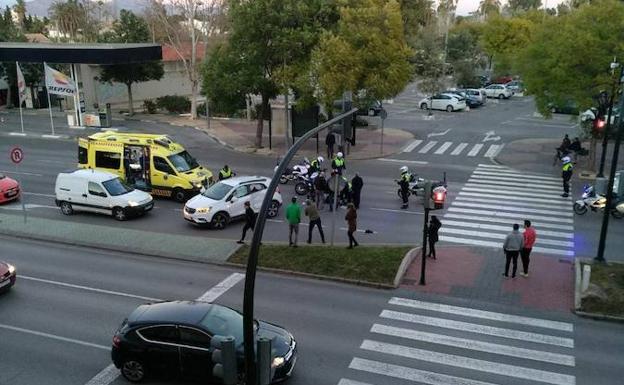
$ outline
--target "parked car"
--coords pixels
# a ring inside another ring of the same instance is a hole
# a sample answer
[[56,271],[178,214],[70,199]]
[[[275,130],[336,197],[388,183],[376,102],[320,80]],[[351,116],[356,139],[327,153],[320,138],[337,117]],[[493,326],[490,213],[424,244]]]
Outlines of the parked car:
[[513,80],[505,84],[505,86],[509,89],[515,94],[524,92],[524,85],[522,81],[517,80]]
[[382,103],[378,100],[374,100],[365,105],[361,105],[358,110],[356,114],[359,115],[374,116],[378,116],[380,113],[382,109]]
[[5,175],[0,173],[0,203],[3,203],[16,200],[20,198],[20,187],[17,181],[13,179],[8,177]]
[[493,84],[486,87],[485,86],[486,95],[491,98],[506,99],[510,98],[513,94],[511,90],[507,88],[504,84]]
[[566,100],[562,102],[557,102],[553,101],[548,103],[548,108],[552,113],[556,113],[574,115],[579,115],[579,108],[576,102],[570,99],[571,100]]
[[55,186],[56,204],[64,215],[71,215],[77,211],[83,211],[111,215],[116,219],[120,221],[147,213],[153,208],[153,199],[150,194],[133,188],[124,183],[118,176],[110,173],[92,169],[82,169],[69,173],[58,173]]
[[482,105],[481,98],[474,95],[472,95],[466,92],[466,90],[460,89],[455,89],[457,90],[444,91],[445,93],[449,93],[454,94],[460,96],[460,100],[464,99],[468,107],[473,108],[474,108],[478,107]]
[[[114,364],[125,378],[132,382],[140,382],[148,376],[160,374],[173,374],[191,378],[212,380],[212,349],[210,345],[211,338],[216,335],[231,336],[235,339],[238,371],[242,374],[244,366],[243,333],[243,318],[241,313],[231,308],[212,303],[193,301],[170,301],[142,305],[135,309],[122,323],[113,337],[111,356]],[[283,381],[292,374],[297,358],[297,344],[292,334],[282,327],[260,320],[255,320],[256,338],[267,338],[272,341],[271,348],[273,356],[272,366],[273,372],[272,383]]]
[[[253,210],[257,213],[260,208],[271,179],[266,177],[252,176],[241,176],[224,180],[212,185],[203,192],[190,199],[184,207],[183,213],[184,219],[196,225],[208,225],[215,229],[224,229],[231,221],[243,217],[245,213],[244,202],[249,201]],[[273,218],[277,215],[282,204],[282,196],[278,190],[273,194],[273,199],[267,216]]]
[[468,89],[464,89],[463,91],[469,96],[471,96],[479,100],[480,104],[482,105],[486,104],[487,100],[487,95],[485,89],[480,89],[470,88]]
[[451,94],[441,93],[425,99],[421,100],[419,104],[421,109],[428,109],[445,110],[448,112],[458,111],[466,108],[466,104],[465,100],[461,100],[458,96]]
[[0,261],[0,292],[6,292],[15,284],[16,280],[16,268],[12,265],[6,262]]

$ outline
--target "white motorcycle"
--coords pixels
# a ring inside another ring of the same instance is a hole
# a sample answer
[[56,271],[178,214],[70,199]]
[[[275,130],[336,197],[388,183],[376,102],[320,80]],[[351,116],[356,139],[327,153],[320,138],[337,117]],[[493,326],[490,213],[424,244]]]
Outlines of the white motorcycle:
[[[579,215],[584,215],[588,210],[597,211],[603,211],[606,207],[606,196],[596,194],[594,186],[588,185],[584,185],[582,197],[574,203],[573,208],[574,212]],[[610,210],[610,214],[615,218],[619,219],[624,218],[624,201],[616,200],[613,206]]]

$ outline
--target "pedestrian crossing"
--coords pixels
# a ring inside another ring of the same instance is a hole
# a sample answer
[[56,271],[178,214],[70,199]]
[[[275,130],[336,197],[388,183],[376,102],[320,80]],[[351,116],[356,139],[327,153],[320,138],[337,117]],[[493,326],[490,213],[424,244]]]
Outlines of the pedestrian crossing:
[[502,166],[480,164],[473,172],[445,213],[442,221],[443,225],[439,232],[440,241],[470,245],[500,248],[506,236],[512,229],[513,223],[517,223],[522,227],[524,219],[530,220],[537,233],[537,240],[533,252],[573,257],[575,248],[574,237],[574,220],[571,208],[571,198],[561,198],[562,182],[559,178],[537,174],[524,173]]
[[392,297],[387,304],[387,309],[383,309],[348,365],[348,378],[341,378],[337,385],[388,385],[410,383],[437,385],[529,385],[536,384],[575,385],[574,328],[571,323],[516,315],[397,297]]
[[497,156],[503,148],[505,144],[491,144],[487,145],[482,143],[471,144],[466,142],[456,143],[451,141],[439,142],[435,140],[427,141],[417,139],[408,143],[402,150],[403,153],[410,153],[415,151],[419,154],[442,155],[459,156],[492,158]]

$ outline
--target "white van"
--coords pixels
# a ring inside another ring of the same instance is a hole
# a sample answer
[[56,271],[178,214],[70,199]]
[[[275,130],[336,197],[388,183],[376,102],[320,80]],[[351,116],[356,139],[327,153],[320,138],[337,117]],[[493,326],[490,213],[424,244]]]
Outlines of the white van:
[[122,221],[129,217],[142,215],[149,211],[153,208],[153,198],[148,193],[134,189],[121,181],[117,175],[92,169],[83,169],[68,173],[61,173],[57,176],[55,188],[56,204],[64,215],[71,215],[76,211],[86,211],[111,215],[116,219]]

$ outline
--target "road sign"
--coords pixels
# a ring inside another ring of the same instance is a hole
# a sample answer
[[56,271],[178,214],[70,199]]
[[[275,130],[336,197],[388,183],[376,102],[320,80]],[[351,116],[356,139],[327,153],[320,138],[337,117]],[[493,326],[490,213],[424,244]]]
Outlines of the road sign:
[[382,108],[380,112],[380,116],[382,120],[385,120],[387,118],[388,114],[386,110]]
[[11,149],[10,154],[11,161],[16,164],[18,164],[23,160],[24,154],[22,149],[18,147],[15,147]]

